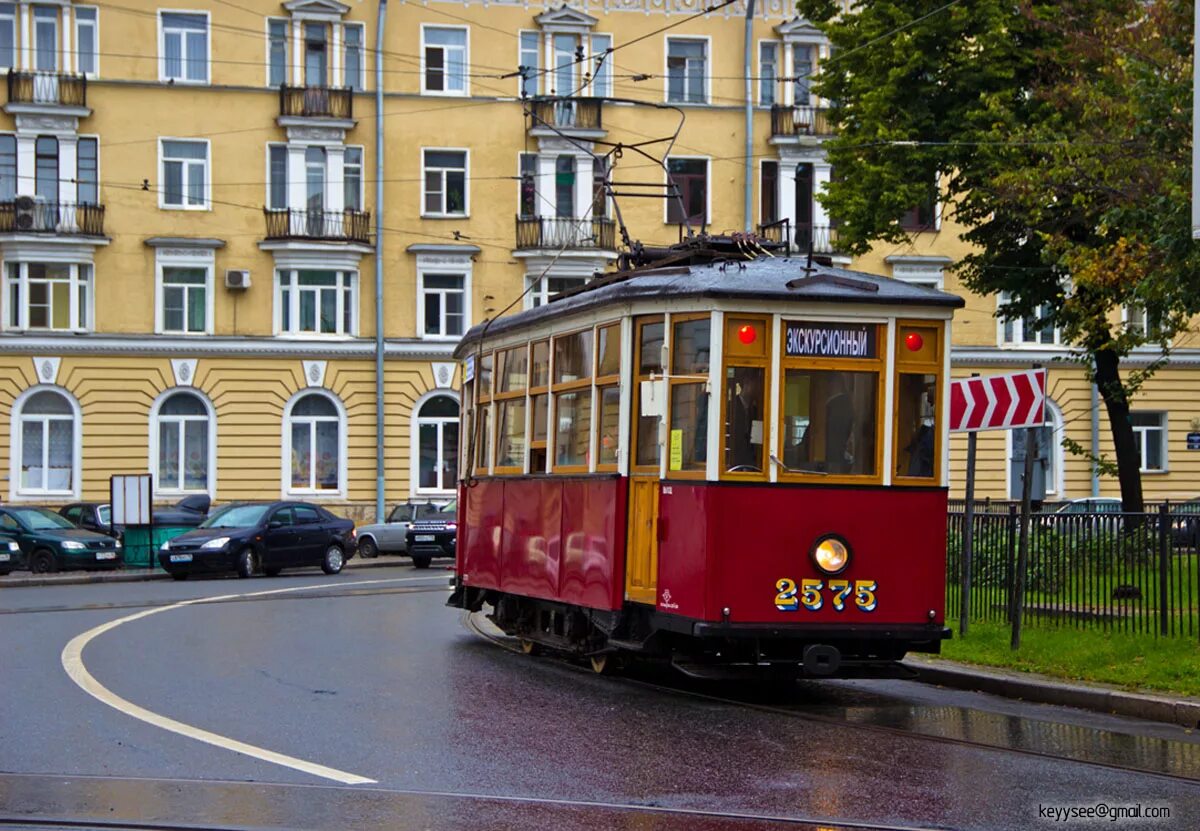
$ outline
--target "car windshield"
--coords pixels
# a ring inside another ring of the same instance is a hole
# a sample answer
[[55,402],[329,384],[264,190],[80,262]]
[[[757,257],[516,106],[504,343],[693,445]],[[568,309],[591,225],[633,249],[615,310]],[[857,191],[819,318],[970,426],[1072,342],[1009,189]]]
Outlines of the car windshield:
[[203,528],[241,528],[258,526],[264,514],[270,506],[262,504],[253,504],[251,505],[236,505],[227,507],[201,523],[198,527]]
[[457,500],[453,500],[440,509],[440,513],[444,515],[456,516],[457,510]]
[[97,511],[100,523],[106,525],[111,524],[111,509],[109,505],[102,505],[98,507]]
[[12,515],[26,528],[32,530],[71,529],[76,527],[73,523],[58,514],[42,508],[20,508],[11,510]]

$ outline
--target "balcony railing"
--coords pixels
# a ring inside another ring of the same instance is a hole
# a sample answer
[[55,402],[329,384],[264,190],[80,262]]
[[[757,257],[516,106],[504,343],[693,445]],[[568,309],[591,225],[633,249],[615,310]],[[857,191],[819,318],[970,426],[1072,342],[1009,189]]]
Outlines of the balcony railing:
[[794,244],[799,253],[804,254],[810,250],[817,254],[831,254],[838,253],[836,228],[828,226],[801,225],[796,227],[794,235]]
[[12,200],[0,201],[0,233],[25,233],[92,236],[103,236],[104,213],[105,209],[103,205],[44,201],[27,196],[20,196]]
[[786,218],[767,223],[758,225],[757,230],[757,235],[765,241],[782,244],[791,242],[790,227],[790,220]]
[[299,239],[355,242],[365,244],[370,243],[370,212],[348,209],[341,212],[331,211],[264,208],[266,227],[266,239]]
[[532,99],[533,128],[552,126],[559,129],[594,130],[602,130],[602,98],[569,98],[547,97]]
[[516,221],[516,246],[517,250],[538,249],[590,249],[615,251],[615,224],[612,219],[604,218],[581,219],[569,217],[527,217],[517,216]]
[[51,72],[39,72],[20,71],[9,69],[8,78],[8,103],[42,104],[85,107],[87,95],[86,77],[81,75],[70,75]]
[[772,137],[828,136],[834,135],[827,118],[827,111],[824,107],[773,105],[771,111]]
[[318,87],[295,87],[281,84],[280,91],[280,115],[287,117],[328,118],[348,120],[353,118],[353,90],[347,87],[340,88]]

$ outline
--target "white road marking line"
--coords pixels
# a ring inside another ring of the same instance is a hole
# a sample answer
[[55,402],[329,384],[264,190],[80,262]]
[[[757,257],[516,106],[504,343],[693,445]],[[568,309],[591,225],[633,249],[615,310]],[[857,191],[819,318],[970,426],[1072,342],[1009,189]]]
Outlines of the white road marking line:
[[[82,651],[93,639],[121,625],[159,613],[193,605],[243,598],[329,588],[329,583],[193,599],[132,614],[95,627],[73,638],[66,646],[61,655],[62,665],[69,677],[83,690],[101,702],[127,715],[162,729],[221,748],[274,764],[345,784],[376,784],[378,781],[261,748],[188,725],[145,709],[117,695],[98,682],[85,667],[82,658]],[[422,577],[418,578],[398,578],[341,582],[334,585],[342,587],[387,583],[425,581],[437,578]]]

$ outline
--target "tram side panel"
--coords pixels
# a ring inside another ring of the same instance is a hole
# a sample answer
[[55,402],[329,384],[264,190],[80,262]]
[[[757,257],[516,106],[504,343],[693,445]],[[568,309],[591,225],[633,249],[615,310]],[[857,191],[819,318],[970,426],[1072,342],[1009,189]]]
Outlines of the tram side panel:
[[499,588],[512,594],[551,600],[558,599],[563,536],[562,515],[564,481],[553,478],[495,480],[489,484],[503,489],[504,516],[501,549],[502,574]]
[[[661,509],[666,521],[659,553],[658,611],[709,621],[722,621],[723,609],[730,609],[729,623],[832,624],[941,624],[944,619],[945,587],[946,491],[942,489],[915,490],[752,487],[676,483],[662,496]],[[836,533],[848,543],[852,552],[850,564],[839,575],[825,575],[814,566],[809,552],[821,535]]]
[[625,577],[625,551],[628,480],[614,476],[601,478],[593,477],[566,481],[563,487],[562,514],[563,552],[559,599],[566,603],[595,609],[616,610],[622,608]]
[[459,504],[461,517],[457,550],[457,571],[467,585],[489,589],[500,589],[502,571],[501,548],[504,504],[502,483],[496,480],[476,480],[469,485],[462,485]]

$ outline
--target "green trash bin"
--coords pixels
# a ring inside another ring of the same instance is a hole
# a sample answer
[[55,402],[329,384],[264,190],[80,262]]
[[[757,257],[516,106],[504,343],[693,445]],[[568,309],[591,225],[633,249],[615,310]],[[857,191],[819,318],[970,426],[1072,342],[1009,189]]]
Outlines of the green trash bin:
[[164,525],[160,526],[127,526],[124,531],[124,563],[127,568],[161,568],[158,562],[158,552],[164,542],[189,531],[194,530],[195,526]]

